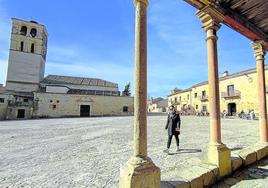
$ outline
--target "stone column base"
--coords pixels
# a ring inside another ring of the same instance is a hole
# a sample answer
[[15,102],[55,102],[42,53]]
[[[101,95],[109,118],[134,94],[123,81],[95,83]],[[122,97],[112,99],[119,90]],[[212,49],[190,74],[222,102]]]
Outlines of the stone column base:
[[129,160],[125,166],[120,169],[120,171],[119,188],[160,188],[160,169],[156,166],[154,164],[150,158],[148,158],[144,159],[134,157]]
[[231,173],[232,170],[231,165],[231,152],[227,146],[223,144],[216,144],[210,143],[207,148],[207,152],[205,156],[205,162],[213,164],[218,166],[219,168],[219,176],[222,177],[227,175]]

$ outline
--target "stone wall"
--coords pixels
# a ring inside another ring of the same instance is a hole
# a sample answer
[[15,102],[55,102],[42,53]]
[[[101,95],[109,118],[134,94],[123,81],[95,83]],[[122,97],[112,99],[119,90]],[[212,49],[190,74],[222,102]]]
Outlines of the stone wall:
[[5,119],[7,110],[8,102],[7,103],[8,96],[4,94],[0,94],[0,98],[5,100],[3,101],[5,102],[1,102],[0,105],[0,120],[4,120]]
[[[34,113],[34,117],[66,117],[71,116],[69,117],[75,116],[80,117],[80,105],[90,105],[90,116],[104,116],[121,115],[125,115],[132,114],[134,109],[133,104],[133,97],[109,96],[82,95],[61,94],[49,93],[40,93],[36,92],[34,95],[35,100],[38,100],[38,103],[35,108]],[[123,112],[123,106],[128,107],[128,112]]]
[[10,50],[9,56],[9,60],[7,78],[7,82],[6,86],[8,90],[23,91],[29,91],[27,92],[39,90],[38,89],[39,85],[39,83],[44,77],[44,65],[45,63],[41,55],[29,53],[14,51]]

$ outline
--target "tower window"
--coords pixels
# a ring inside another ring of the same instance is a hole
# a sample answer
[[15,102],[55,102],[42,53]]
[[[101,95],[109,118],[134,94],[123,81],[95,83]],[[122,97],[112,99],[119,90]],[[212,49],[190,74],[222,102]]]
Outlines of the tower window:
[[24,44],[23,40],[20,44],[20,51],[23,51],[24,49]]
[[27,27],[26,26],[22,26],[20,32],[20,34],[26,36],[27,32]]
[[31,53],[34,53],[34,44],[32,42],[31,47]]
[[37,30],[34,28],[32,28],[30,32],[30,34],[33,38],[36,37],[37,33]]

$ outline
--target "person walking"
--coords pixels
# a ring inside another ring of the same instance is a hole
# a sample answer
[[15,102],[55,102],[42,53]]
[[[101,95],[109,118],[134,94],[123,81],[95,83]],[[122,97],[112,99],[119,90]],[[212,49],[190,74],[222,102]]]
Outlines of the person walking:
[[164,150],[165,153],[169,153],[169,149],[171,144],[172,138],[174,136],[176,140],[177,147],[177,151],[179,151],[179,142],[180,128],[181,122],[179,113],[178,113],[173,105],[172,104],[169,108],[169,111],[167,121],[165,128],[167,131],[168,129],[168,136],[167,149]]

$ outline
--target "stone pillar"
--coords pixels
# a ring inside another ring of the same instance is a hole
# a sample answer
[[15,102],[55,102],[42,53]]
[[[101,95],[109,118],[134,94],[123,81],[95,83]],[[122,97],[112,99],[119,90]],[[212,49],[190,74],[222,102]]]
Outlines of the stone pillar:
[[266,51],[264,47],[264,42],[262,41],[257,41],[252,43],[253,48],[256,59],[257,75],[257,87],[259,111],[259,122],[260,138],[260,142],[268,142],[268,135],[267,116],[266,97],[266,91],[265,76],[265,72],[264,63]]
[[152,161],[147,155],[147,12],[148,0],[133,0],[136,8],[135,41],[135,83],[134,106],[134,154],[124,167],[120,169],[120,173],[119,188],[139,188],[143,187],[158,188],[160,187],[160,169],[154,165]]
[[203,25],[203,29],[205,30],[207,36],[206,38],[207,46],[208,68],[208,73],[209,95],[209,102],[210,124],[210,142],[208,146],[206,157],[207,162],[218,165],[219,167],[220,176],[225,176],[231,172],[231,158],[230,151],[221,141],[221,131],[220,108],[219,83],[218,68],[218,63],[217,42],[218,38],[216,33],[220,26],[220,22],[224,19],[224,15],[220,12],[210,6],[206,6],[201,10],[197,12],[197,15],[200,19]]

